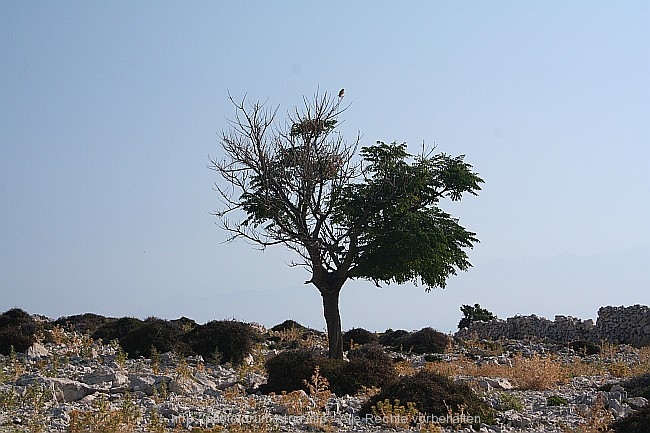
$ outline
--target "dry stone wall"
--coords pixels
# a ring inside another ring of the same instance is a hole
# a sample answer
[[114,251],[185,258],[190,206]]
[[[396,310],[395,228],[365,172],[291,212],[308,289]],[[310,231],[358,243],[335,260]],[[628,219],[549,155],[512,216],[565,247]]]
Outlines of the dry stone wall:
[[598,312],[598,318],[595,324],[592,319],[584,320],[569,316],[556,316],[553,321],[536,315],[526,316],[516,316],[505,320],[497,319],[486,322],[472,322],[469,327],[459,330],[455,335],[460,338],[479,338],[496,340],[501,338],[512,339],[543,339],[561,342],[566,342],[582,340],[598,343],[605,341],[617,344],[628,344],[638,347],[650,345],[650,307],[641,305],[635,305],[628,307],[601,307]]

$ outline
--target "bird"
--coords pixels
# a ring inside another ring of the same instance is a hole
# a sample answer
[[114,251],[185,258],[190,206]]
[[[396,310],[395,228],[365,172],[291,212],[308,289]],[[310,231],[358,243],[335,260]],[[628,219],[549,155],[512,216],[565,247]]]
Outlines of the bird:
[[344,96],[345,90],[343,87],[339,92],[338,95],[339,98],[342,98]]

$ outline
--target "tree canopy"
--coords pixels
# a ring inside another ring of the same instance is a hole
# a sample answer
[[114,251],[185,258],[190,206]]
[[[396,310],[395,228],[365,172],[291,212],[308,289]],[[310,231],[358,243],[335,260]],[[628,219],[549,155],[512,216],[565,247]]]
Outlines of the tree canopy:
[[225,206],[216,213],[230,240],[244,238],[262,247],[281,244],[296,252],[299,258],[294,264],[306,267],[312,276],[307,282],[316,286],[322,295],[330,343],[330,357],[342,357],[338,295],[347,279],[366,279],[376,283],[421,283],[427,289],[446,286],[446,278],[471,266],[465,250],[478,242],[476,234],[461,227],[458,219],[438,207],[441,199],[460,200],[465,193],[476,195],[483,181],[461,155],[457,156],[423,151],[416,155],[409,154],[405,143],[377,143],[359,148],[360,137],[349,143],[337,132],[338,118],[347,107],[341,107],[343,95],[336,98],[318,94],[311,100],[305,98],[303,107],[294,109],[284,124],[276,123],[277,109],[270,110],[260,103],[234,102],[237,115],[220,137],[224,156],[221,160],[211,159],[210,168],[216,170],[226,182],[215,186]]

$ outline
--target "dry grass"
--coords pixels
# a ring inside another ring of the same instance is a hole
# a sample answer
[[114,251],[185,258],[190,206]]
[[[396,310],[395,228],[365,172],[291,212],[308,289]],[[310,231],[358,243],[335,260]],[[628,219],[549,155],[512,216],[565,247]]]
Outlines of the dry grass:
[[407,376],[415,374],[417,372],[413,365],[410,361],[406,360],[405,360],[394,363],[394,366],[396,371],[399,376]]
[[[509,364],[485,363],[479,364],[465,356],[450,362],[427,362],[423,368],[429,371],[448,376],[466,376],[475,377],[506,378],[516,387],[523,390],[542,390],[551,389],[568,381],[573,377],[586,376],[610,376],[623,378],[636,376],[650,372],[650,346],[639,349],[627,348],[621,352],[621,348],[616,346],[606,346],[597,360],[590,359],[589,362],[577,356],[572,358],[567,362],[554,355],[543,356],[538,354],[528,357],[517,355],[509,359]],[[632,363],[624,361],[623,355],[636,354],[637,361]],[[410,374],[406,366],[400,369],[406,374]]]
[[511,359],[511,364],[499,364],[493,363],[477,364],[468,358],[463,358],[447,363],[435,362],[426,364],[424,368],[442,375],[455,376],[461,375],[474,377],[507,378],[514,386],[524,390],[543,390],[552,388],[567,381],[570,377],[569,373],[559,361],[552,357],[546,357],[535,355],[529,358],[518,355]]
[[383,426],[393,429],[408,429],[415,423],[418,418],[419,412],[413,402],[408,402],[404,405],[400,404],[400,401],[396,399],[392,402],[388,399],[379,402],[371,408],[373,416]]

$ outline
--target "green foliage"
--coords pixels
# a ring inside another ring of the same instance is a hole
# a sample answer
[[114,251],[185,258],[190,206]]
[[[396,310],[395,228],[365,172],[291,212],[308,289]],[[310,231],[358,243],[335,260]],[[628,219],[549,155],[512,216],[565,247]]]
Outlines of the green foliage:
[[[233,364],[238,365],[242,363],[246,355],[252,352],[254,347],[255,343],[261,340],[261,336],[258,331],[248,324],[232,320],[210,321],[204,325],[199,325],[183,336],[184,341],[189,344],[194,352],[204,357],[204,359],[224,363],[229,362]],[[217,352],[219,359],[214,359]]]
[[547,397],[547,405],[550,406],[566,406],[569,404],[567,399],[557,395],[554,395]]
[[17,308],[13,308],[5,312],[0,315],[0,354],[9,355],[13,348],[16,352],[25,352],[36,340],[35,336],[37,329],[37,325],[33,318],[28,313],[21,309]]
[[462,305],[460,309],[464,316],[460,321],[458,325],[458,329],[460,329],[468,327],[470,323],[477,321],[489,321],[498,317],[486,309],[481,308],[480,304],[476,303],[474,306],[466,305]]
[[360,411],[365,414],[372,413],[372,407],[386,400],[393,401],[412,402],[420,413],[441,417],[449,415],[449,409],[458,414],[463,409],[465,416],[480,417],[480,423],[492,424],[494,420],[494,411],[474,393],[468,385],[456,383],[449,377],[439,375],[425,370],[422,370],[413,376],[404,376],[393,382],[382,387],[381,392],[367,400]]
[[510,410],[514,410],[518,412],[522,412],[525,408],[524,404],[521,398],[515,394],[501,393],[498,398],[499,410],[504,411]]
[[[379,142],[360,150],[361,162],[355,159],[359,138],[349,145],[335,130],[339,116],[346,108],[340,108],[341,99],[317,94],[313,101],[306,100],[304,109],[296,109],[284,126],[274,124],[277,111],[265,109],[263,104],[234,103],[237,113],[229,129],[221,134],[221,145],[226,158],[211,161],[210,168],[218,172],[227,185],[216,185],[225,207],[215,213],[232,240],[242,238],[264,248],[275,245],[283,245],[297,253],[301,259],[296,264],[305,266],[313,274],[308,282],[314,284],[323,296],[331,356],[341,358],[343,354],[337,295],[348,279],[365,279],[376,283],[422,283],[427,291],[437,287],[445,288],[447,278],[471,267],[466,251],[479,241],[475,234],[459,224],[459,220],[439,207],[442,200],[459,201],[465,193],[476,195],[483,181],[463,157],[432,152],[410,155],[405,144]],[[241,210],[244,214],[240,220],[230,218]]]
[[353,328],[343,334],[343,340],[344,350],[350,350],[350,344],[362,345],[370,343],[377,342],[378,338],[376,334],[362,328]]
[[447,277],[456,274],[457,269],[467,270],[470,264],[463,248],[471,248],[478,240],[473,233],[466,230],[449,214],[441,210],[438,205],[442,197],[458,201],[465,192],[476,195],[482,181],[463,160],[465,156],[451,157],[445,154],[411,156],[406,150],[406,144],[378,142],[375,146],[361,148],[361,153],[367,165],[364,171],[365,182],[346,185],[336,203],[335,221],[358,237],[359,246],[349,273],[351,277],[389,283],[422,282],[428,290],[437,287],[445,288]]

